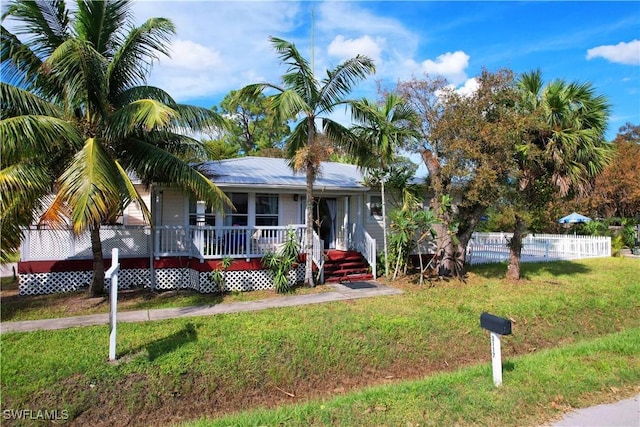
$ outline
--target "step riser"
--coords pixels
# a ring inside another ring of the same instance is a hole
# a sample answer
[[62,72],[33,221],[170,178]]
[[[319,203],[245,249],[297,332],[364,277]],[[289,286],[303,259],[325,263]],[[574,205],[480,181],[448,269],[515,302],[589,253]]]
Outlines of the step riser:
[[370,280],[374,278],[370,273],[369,265],[364,258],[359,252],[350,251],[346,252],[336,251],[330,251],[325,253],[326,257],[324,268],[325,282],[337,283],[355,280]]

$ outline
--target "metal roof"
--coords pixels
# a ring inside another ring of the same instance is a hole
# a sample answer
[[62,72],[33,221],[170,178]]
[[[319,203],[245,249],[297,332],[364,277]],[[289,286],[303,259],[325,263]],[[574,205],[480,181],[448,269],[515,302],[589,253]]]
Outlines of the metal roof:
[[[197,168],[219,186],[239,186],[276,187],[295,189],[304,189],[306,185],[306,175],[304,171],[297,173],[292,170],[286,159],[278,158],[254,157],[237,158],[205,162]],[[314,184],[314,189],[348,189],[358,191],[365,191],[369,188],[363,184],[363,175],[356,165],[331,162],[322,162],[319,174]]]

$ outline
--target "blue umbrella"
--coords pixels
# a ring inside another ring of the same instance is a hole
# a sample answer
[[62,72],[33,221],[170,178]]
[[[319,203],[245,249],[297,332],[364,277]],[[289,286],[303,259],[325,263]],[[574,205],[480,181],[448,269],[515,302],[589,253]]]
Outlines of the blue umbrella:
[[591,222],[591,218],[585,216],[574,212],[569,215],[566,216],[559,219],[558,222],[562,224],[587,223],[586,222]]

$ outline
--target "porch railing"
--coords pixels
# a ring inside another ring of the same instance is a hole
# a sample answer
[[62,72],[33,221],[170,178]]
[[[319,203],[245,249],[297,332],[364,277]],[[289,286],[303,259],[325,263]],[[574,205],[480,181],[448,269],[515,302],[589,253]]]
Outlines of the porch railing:
[[[103,226],[100,231],[103,248],[103,255],[108,258],[113,248],[119,248],[121,258],[134,257],[148,257],[187,256],[200,259],[245,258],[260,258],[268,252],[276,252],[286,240],[290,229],[294,232],[301,251],[304,251],[305,228],[304,223],[284,226],[222,226],[218,227],[206,226],[158,226],[153,230],[147,226]],[[26,229],[21,251],[21,261],[28,261],[78,259],[92,259],[91,240],[88,232],[75,236],[72,230],[36,229]],[[360,251],[372,268],[372,273],[376,275],[376,241],[359,225],[348,237],[350,244],[348,248]],[[319,269],[321,281],[324,267],[323,241],[314,231],[312,259]]]
[[160,226],[156,227],[155,249],[154,256],[190,256],[201,259],[240,258],[252,258],[261,257],[268,252],[276,252],[286,240],[290,229],[295,233],[298,244],[303,248],[304,236],[304,225],[297,224],[285,226],[222,226],[218,227],[208,226],[192,226],[188,227]]
[[353,231],[349,237],[350,246],[361,253],[371,267],[373,278],[377,277],[377,269],[376,265],[377,257],[377,251],[376,240],[372,238],[368,232],[360,225],[356,225]]
[[324,242],[314,230],[313,235],[313,239],[312,258],[318,269],[319,283],[324,283]]

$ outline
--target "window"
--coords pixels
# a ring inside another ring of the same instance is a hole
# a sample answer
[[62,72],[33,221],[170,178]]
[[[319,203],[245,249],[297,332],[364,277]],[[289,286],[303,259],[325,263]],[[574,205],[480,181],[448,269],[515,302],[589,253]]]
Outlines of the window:
[[382,220],[382,200],[381,196],[371,195],[369,197],[369,204],[370,218],[376,220]]
[[215,226],[215,214],[211,207],[206,205],[204,201],[196,201],[192,199],[189,204],[189,225],[208,226]]
[[272,194],[256,194],[255,201],[255,225],[260,226],[278,226],[279,200],[278,195]]
[[229,226],[235,225],[242,226],[248,225],[248,193],[231,193],[227,195],[235,208],[235,211],[229,207],[225,207],[225,214],[224,225]]

